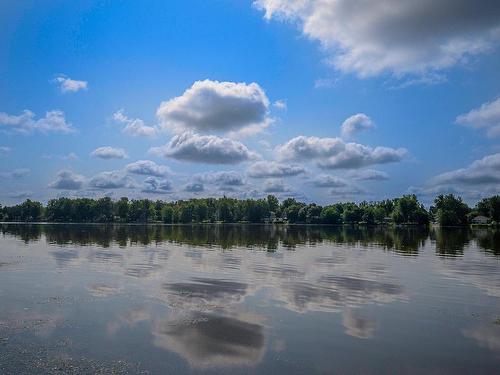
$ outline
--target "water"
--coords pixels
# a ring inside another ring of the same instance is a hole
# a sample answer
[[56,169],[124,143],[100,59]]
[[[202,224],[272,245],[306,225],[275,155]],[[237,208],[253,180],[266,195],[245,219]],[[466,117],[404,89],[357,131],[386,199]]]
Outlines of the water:
[[114,226],[80,225],[2,225],[0,242],[0,374],[126,373],[179,374],[185,373],[352,374],[489,374],[498,374],[500,369],[500,232],[484,229],[407,229],[311,227],[236,226]]

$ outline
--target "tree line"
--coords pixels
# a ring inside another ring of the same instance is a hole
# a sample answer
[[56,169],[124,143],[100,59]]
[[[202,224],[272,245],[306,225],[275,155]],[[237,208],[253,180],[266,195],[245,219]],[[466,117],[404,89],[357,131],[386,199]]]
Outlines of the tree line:
[[307,204],[290,197],[280,202],[273,194],[262,199],[202,198],[169,202],[158,200],[121,198],[117,201],[107,197],[97,199],[83,198],[59,198],[49,200],[46,206],[37,201],[27,200],[17,205],[0,207],[0,220],[15,222],[32,222],[45,221],[49,222],[98,223],[146,223],[151,222],[174,223],[237,223],[241,222],[256,223],[272,222],[278,223],[329,224],[341,225],[346,224],[364,224],[368,225],[387,224],[406,224],[427,225],[431,222],[436,222],[444,226],[469,224],[475,216],[485,216],[490,223],[500,223],[500,196],[495,196],[481,200],[471,209],[460,197],[451,194],[438,196],[428,211],[415,195],[405,195],[398,198],[372,202],[364,201],[358,204],[353,202],[338,203],[322,206],[312,203]]

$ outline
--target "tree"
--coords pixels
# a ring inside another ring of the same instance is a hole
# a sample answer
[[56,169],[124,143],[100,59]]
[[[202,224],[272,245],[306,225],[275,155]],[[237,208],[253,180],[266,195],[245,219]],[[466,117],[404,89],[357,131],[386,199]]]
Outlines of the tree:
[[466,225],[468,222],[467,215],[470,210],[468,206],[464,203],[460,197],[455,197],[452,193],[447,195],[440,195],[434,200],[436,216],[438,221],[441,226],[462,225]]
[[321,218],[321,222],[327,224],[332,224],[336,225],[342,223],[342,218],[341,214],[335,206],[327,206],[322,209],[320,216]]
[[116,203],[117,213],[118,218],[119,216],[120,221],[125,222],[128,220],[129,210],[129,201],[127,197],[123,197]]

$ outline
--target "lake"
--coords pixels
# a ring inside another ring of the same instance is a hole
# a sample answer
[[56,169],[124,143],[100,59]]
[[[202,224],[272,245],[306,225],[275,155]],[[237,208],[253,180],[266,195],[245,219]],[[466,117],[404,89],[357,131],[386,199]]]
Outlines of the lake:
[[500,367],[500,232],[489,229],[449,228],[363,228],[308,226],[225,225],[172,226],[118,225],[41,225],[5,224],[0,226],[0,374],[130,373],[169,374],[199,373],[334,374],[498,374]]

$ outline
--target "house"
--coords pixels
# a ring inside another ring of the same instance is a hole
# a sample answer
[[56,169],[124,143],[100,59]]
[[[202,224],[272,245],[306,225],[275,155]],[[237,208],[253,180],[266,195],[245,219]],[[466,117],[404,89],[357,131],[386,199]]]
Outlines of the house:
[[471,221],[472,224],[488,224],[489,222],[489,218],[486,217],[481,215],[479,215],[474,217],[473,217]]

